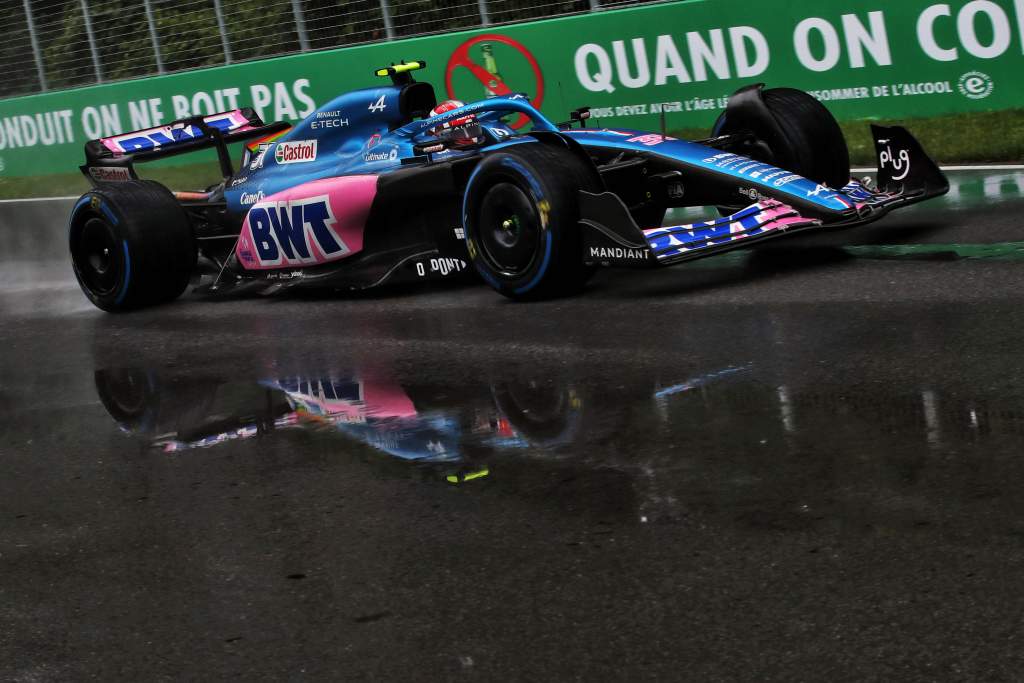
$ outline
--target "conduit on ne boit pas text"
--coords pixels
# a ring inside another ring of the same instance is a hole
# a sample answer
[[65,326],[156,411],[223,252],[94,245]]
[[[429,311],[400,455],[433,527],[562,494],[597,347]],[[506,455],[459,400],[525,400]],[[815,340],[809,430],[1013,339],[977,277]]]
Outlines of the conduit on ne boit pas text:
[[80,163],[82,142],[164,124],[175,119],[250,106],[266,121],[297,121],[343,92],[382,83],[370,75],[371,67],[410,57],[426,59],[430,67],[416,76],[433,83],[438,96],[473,101],[492,93],[471,68],[485,44],[508,92],[524,92],[551,120],[563,120],[569,108],[587,105],[602,125],[655,129],[664,117],[669,128],[707,127],[714,121],[736,88],[756,81],[805,89],[827,103],[839,119],[870,117],[892,118],[1003,110],[1021,106],[1019,75],[1024,63],[1024,0],[905,0],[881,8],[867,0],[822,0],[811,8],[796,0],[773,0],[777,11],[755,14],[732,0],[711,0],[699,3],[668,3],[474,31],[318,52],[0,101],[0,170],[7,176],[67,171]]

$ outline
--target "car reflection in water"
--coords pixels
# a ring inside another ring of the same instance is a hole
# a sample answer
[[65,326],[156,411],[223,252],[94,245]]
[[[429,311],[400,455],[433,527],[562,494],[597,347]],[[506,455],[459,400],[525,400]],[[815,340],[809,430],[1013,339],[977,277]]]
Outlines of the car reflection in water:
[[332,431],[397,459],[438,466],[445,472],[445,480],[454,483],[481,478],[488,473],[483,453],[534,448],[553,449],[571,444],[577,435],[583,403],[572,386],[543,386],[529,382],[519,385],[497,382],[460,395],[461,401],[449,404],[432,401],[428,391],[404,387],[395,381],[374,377],[291,377],[242,382],[203,378],[165,381],[152,372],[135,369],[97,370],[95,377],[98,394],[104,406],[123,431],[146,439],[150,447],[169,453],[209,447],[231,441],[267,436],[276,431],[294,429]]
[[[584,440],[583,428],[589,438],[610,436],[622,426],[618,420],[601,419],[584,421],[584,413],[604,412],[597,397],[586,397],[570,382],[532,381],[492,381],[443,393],[370,374],[341,377],[307,375],[247,382],[209,378],[165,378],[141,369],[105,369],[94,374],[100,400],[123,432],[145,439],[148,446],[169,453],[205,448],[231,441],[267,437],[280,430],[312,430],[333,432],[397,459],[414,462],[440,470],[445,481],[459,483],[488,476],[491,459],[508,452],[560,460]],[[673,397],[746,372],[748,367],[733,367],[664,387],[653,386],[637,398],[655,412],[664,412]]]
[[[1024,479],[1024,465],[1016,455],[1024,427],[1023,412],[1002,401],[893,383],[861,387],[781,384],[745,364],[666,383],[643,371],[617,383],[612,378],[558,379],[558,372],[536,373],[544,380],[486,378],[442,387],[420,382],[414,370],[406,380],[370,370],[251,380],[160,376],[146,370],[104,369],[94,375],[100,399],[123,431],[170,455],[242,440],[276,439],[296,430],[329,435],[338,454],[369,446],[370,460],[399,462],[437,482],[485,482],[574,509],[593,508],[642,521],[722,514],[754,528],[805,528],[839,512],[845,523],[870,527],[881,510],[902,519],[886,523],[917,524],[928,511],[968,510],[997,494],[1004,481]],[[1008,517],[1024,518],[1013,500],[1006,499]]]

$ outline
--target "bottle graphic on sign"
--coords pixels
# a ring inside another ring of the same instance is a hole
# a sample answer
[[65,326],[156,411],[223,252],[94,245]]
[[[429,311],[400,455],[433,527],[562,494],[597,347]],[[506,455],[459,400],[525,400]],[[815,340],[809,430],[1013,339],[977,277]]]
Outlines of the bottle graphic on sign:
[[485,97],[496,97],[495,90],[500,82],[504,82],[498,70],[496,60],[493,54],[492,45],[489,43],[484,43],[480,45],[485,69],[490,75],[485,84]]

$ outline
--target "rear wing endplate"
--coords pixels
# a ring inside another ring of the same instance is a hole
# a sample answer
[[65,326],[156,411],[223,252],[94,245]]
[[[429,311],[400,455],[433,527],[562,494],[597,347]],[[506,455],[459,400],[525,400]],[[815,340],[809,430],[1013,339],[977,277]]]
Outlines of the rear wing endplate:
[[165,125],[89,141],[85,146],[86,163],[79,168],[93,184],[131,180],[137,178],[134,168],[135,162],[146,162],[216,147],[222,175],[226,178],[234,174],[234,170],[228,148],[229,144],[274,136],[289,128],[290,124],[281,122],[265,125],[255,111],[248,107],[214,114],[177,120]]

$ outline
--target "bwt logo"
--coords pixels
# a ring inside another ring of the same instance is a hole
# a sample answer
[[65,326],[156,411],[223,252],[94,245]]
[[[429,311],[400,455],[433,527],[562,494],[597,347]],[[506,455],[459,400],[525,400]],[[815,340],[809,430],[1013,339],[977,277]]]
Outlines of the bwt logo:
[[[156,128],[128,134],[112,140],[123,152],[130,153],[135,151],[152,149],[158,147],[196,139],[203,136],[198,127],[191,125],[183,126]],[[209,127],[219,130],[223,133],[227,133],[240,126],[229,114],[221,117],[212,117],[203,120]]]
[[308,264],[322,261],[313,248],[319,249],[324,257],[346,253],[350,250],[334,230],[336,222],[327,195],[308,199],[259,203],[247,213],[247,221],[261,265],[298,264]]

